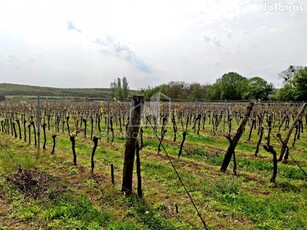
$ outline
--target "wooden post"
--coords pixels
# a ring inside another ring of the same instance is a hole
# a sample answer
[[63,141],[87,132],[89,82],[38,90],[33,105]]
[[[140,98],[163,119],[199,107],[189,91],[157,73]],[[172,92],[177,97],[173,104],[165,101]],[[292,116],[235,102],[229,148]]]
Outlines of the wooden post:
[[234,153],[236,146],[238,143],[242,135],[247,122],[252,110],[254,104],[252,103],[254,102],[250,102],[248,106],[247,105],[247,110],[245,115],[234,137],[231,139],[229,135],[229,140],[230,144],[228,149],[225,155],[223,163],[220,170],[223,172],[225,172],[226,171],[232,157]]
[[292,124],[292,125],[289,130],[286,137],[282,143],[280,155],[278,161],[281,161],[283,158],[285,151],[286,151],[288,142],[290,138],[291,134],[293,130],[296,125],[296,124],[300,119],[302,115],[303,114],[307,104],[305,102],[302,107]]
[[114,166],[115,165],[111,164],[111,179],[113,186],[115,184],[114,175]]
[[134,164],[135,150],[137,138],[140,126],[141,114],[142,108],[144,104],[144,96],[133,96],[133,106],[130,110],[130,116],[127,132],[125,152],[123,171],[122,190],[124,192],[129,195],[131,193],[132,189],[133,168]]
[[139,150],[140,152],[140,147],[138,141],[136,143],[136,160],[137,176],[137,192],[139,197],[141,198],[143,197],[142,186],[141,169],[140,157]]

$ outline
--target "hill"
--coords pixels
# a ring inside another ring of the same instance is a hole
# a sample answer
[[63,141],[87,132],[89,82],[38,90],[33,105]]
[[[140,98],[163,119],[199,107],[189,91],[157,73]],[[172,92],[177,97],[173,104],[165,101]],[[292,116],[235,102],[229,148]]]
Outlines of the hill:
[[58,96],[81,97],[89,97],[93,98],[93,97],[97,98],[112,94],[112,92],[110,88],[65,88],[45,87],[35,86],[15,84],[5,83],[0,83],[0,95],[5,95],[5,96],[9,95],[18,96],[49,96],[54,97]]

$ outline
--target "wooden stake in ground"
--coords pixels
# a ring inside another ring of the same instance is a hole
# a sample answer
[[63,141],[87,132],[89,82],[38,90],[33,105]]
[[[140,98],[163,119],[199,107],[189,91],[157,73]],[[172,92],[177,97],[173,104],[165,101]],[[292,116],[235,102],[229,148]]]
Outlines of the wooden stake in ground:
[[115,184],[114,175],[114,167],[112,163],[111,166],[111,179],[113,186]]
[[230,144],[228,149],[226,153],[224,158],[223,163],[220,170],[223,172],[225,172],[226,171],[232,157],[234,153],[236,146],[238,143],[243,133],[247,122],[252,110],[254,103],[252,102],[251,101],[247,107],[247,110],[245,115],[235,135],[232,139],[229,137],[230,138],[229,140]]
[[278,161],[281,161],[283,158],[285,152],[287,148],[287,145],[293,130],[295,128],[296,124],[300,119],[303,114],[307,104],[305,102],[302,107],[292,124],[292,125],[289,130],[286,137],[282,142],[281,150],[280,155]]
[[140,153],[140,147],[138,141],[136,143],[136,161],[137,177],[137,192],[139,197],[141,198],[143,197],[142,186],[141,169],[140,156],[139,151]]
[[122,189],[123,192],[126,192],[126,194],[130,194],[132,190],[133,167],[134,165],[135,150],[137,138],[140,126],[141,115],[141,111],[144,104],[144,96],[133,96],[133,106],[130,110],[130,116],[129,123],[127,129],[127,133],[125,151],[124,163],[123,170]]

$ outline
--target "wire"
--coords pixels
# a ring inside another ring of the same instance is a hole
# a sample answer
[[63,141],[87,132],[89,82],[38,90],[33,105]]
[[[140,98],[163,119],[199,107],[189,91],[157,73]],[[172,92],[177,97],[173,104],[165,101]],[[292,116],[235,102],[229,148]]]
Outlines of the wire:
[[[307,174],[303,168],[302,167],[297,160],[294,159],[294,158],[290,153],[289,151],[288,154],[299,168],[303,173],[305,176],[307,180]],[[283,145],[283,142],[282,144],[281,140],[278,139],[272,131],[271,133],[277,142],[281,145]],[[263,122],[261,123],[267,128],[265,129],[269,129],[267,125]]]
[[[201,214],[196,205],[192,197],[182,180],[174,164],[166,150],[162,142],[161,143],[160,147],[161,146],[167,157],[167,158],[176,174],[177,177],[185,191],[185,192],[189,198],[201,221],[203,225],[206,230],[208,229],[207,225]],[[154,133],[158,140],[160,140],[160,139],[151,122],[146,115],[146,118],[154,132]]]

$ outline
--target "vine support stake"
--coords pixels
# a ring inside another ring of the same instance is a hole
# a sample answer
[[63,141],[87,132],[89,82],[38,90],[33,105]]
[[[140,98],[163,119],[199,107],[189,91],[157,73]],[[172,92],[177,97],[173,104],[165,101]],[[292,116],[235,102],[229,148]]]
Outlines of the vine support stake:
[[125,153],[123,170],[122,187],[122,191],[127,193],[127,195],[131,194],[132,190],[133,168],[134,164],[135,152],[137,138],[140,126],[141,114],[142,109],[144,104],[144,96],[138,96],[134,95],[133,98],[133,106],[130,110],[130,116],[129,123],[127,128]]
[[286,137],[285,138],[283,142],[282,140],[282,143],[280,155],[278,161],[281,161],[282,160],[284,155],[287,148],[287,145],[290,138],[292,132],[296,125],[296,124],[300,119],[302,115],[303,114],[307,104],[305,102],[302,107],[292,124],[292,125],[289,130]]
[[115,165],[111,164],[111,179],[113,186],[115,184],[114,175],[114,166]]
[[220,170],[223,172],[225,172],[226,171],[232,157],[234,153],[236,147],[243,133],[249,117],[251,113],[254,103],[252,102],[250,102],[247,107],[247,110],[243,119],[237,131],[237,132],[231,140],[231,137],[229,135],[229,140],[230,144],[226,153]]

